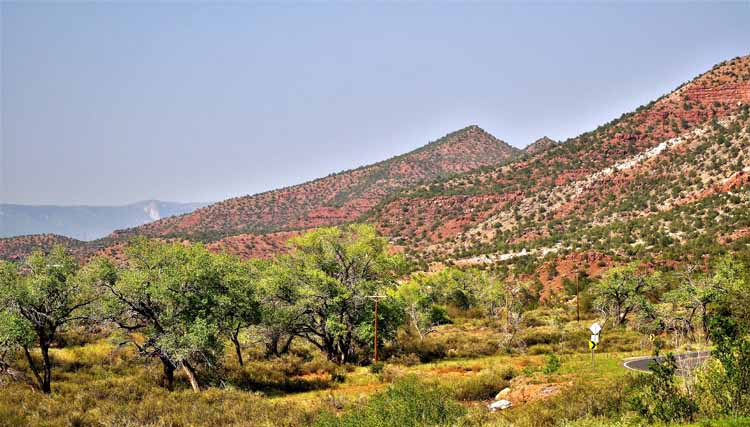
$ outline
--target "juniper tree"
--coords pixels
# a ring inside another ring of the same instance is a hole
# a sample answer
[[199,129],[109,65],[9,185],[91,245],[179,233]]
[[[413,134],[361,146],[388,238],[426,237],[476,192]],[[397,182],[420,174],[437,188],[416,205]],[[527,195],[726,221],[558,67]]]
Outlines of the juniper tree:
[[[291,253],[280,258],[274,273],[281,277],[285,287],[291,294],[285,306],[287,310],[298,314],[295,334],[303,338],[324,352],[330,360],[341,363],[354,361],[356,350],[368,347],[372,339],[373,301],[367,296],[385,293],[395,287],[395,281],[403,266],[401,257],[389,254],[386,240],[377,236],[374,227],[364,225],[350,225],[339,228],[320,228],[290,240]],[[395,300],[388,298],[379,303],[379,338],[385,338],[394,334],[397,327],[401,322],[401,311],[394,306]]]
[[[54,341],[62,330],[74,322],[88,318],[85,311],[95,298],[76,261],[61,246],[57,246],[47,255],[36,252],[19,265],[0,261],[0,308],[4,313],[4,318],[0,325],[0,339],[6,347],[21,347],[40,389],[45,393],[51,393],[51,377],[52,363],[49,352]],[[38,346],[41,354],[41,366],[32,355],[32,343]]]
[[196,365],[214,366],[223,352],[221,329],[226,303],[221,301],[224,294],[223,274],[227,269],[203,245],[185,245],[177,243],[165,243],[140,238],[133,242],[126,250],[127,260],[125,266],[115,269],[107,260],[98,260],[102,276],[110,278],[99,283],[107,291],[103,305],[105,319],[115,323],[125,332],[125,342],[134,344],[142,356],[158,358],[163,366],[165,387],[171,388],[174,380],[174,371],[180,367],[187,376],[194,391],[201,391],[196,371]]

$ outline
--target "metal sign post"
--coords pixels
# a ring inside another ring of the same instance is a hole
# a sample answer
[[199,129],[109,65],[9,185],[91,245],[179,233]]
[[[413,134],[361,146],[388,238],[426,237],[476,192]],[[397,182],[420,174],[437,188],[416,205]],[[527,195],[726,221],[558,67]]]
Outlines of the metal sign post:
[[597,321],[588,328],[592,334],[590,338],[589,345],[590,350],[591,348],[591,356],[592,366],[594,366],[594,359],[595,351],[598,346],[600,339],[601,326]]

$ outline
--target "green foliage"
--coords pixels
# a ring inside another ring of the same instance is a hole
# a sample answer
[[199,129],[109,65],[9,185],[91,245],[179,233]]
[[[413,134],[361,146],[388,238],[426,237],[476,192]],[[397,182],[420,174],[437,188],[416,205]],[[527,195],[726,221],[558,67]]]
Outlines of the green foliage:
[[439,325],[448,324],[452,322],[448,314],[447,308],[441,305],[433,304],[430,308],[429,317],[431,324],[435,325]]
[[467,411],[457,403],[452,400],[448,391],[436,386],[425,384],[412,375],[396,382],[386,391],[375,395],[365,404],[351,409],[339,417],[333,414],[324,415],[314,424],[319,427],[392,427],[453,426],[463,414]]
[[258,290],[261,274],[267,263],[261,262],[244,262],[233,256],[224,254],[214,256],[213,261],[221,279],[221,283],[219,288],[218,305],[216,309],[222,315],[218,317],[220,331],[231,340],[234,345],[237,358],[240,365],[244,364],[239,336],[243,329],[261,322],[261,309],[258,297]]
[[5,310],[0,312],[0,372],[7,368],[9,363],[9,359],[14,356],[19,349],[32,347],[34,340],[34,332],[30,323],[22,317]]
[[544,374],[549,375],[556,373],[561,367],[561,362],[559,358],[552,352],[548,357],[546,364],[542,371]]
[[[541,400],[515,408],[505,414],[508,421],[507,425],[518,427],[548,427],[566,425],[566,422],[587,418],[596,418],[598,422],[591,425],[606,425],[603,419],[618,420],[627,410],[627,401],[635,384],[631,378],[625,377],[599,382],[578,382],[563,392],[548,399]],[[476,425],[490,424],[479,421]]]
[[637,394],[631,398],[631,404],[634,410],[651,422],[658,420],[666,423],[685,420],[692,421],[699,407],[693,398],[681,390],[675,383],[675,373],[677,369],[677,362],[670,352],[663,360],[659,359],[649,367],[651,375],[644,377],[645,388],[642,393]]
[[227,270],[221,260],[200,245],[167,244],[138,238],[127,250],[128,264],[113,277],[109,272],[106,261],[101,261],[100,271],[108,273],[99,283],[106,295],[103,306],[103,316],[123,329],[129,341],[136,346],[141,355],[159,358],[164,365],[166,386],[171,387],[173,370],[180,366],[193,377],[193,363],[215,367],[224,351],[220,325],[230,316],[222,310],[231,306],[223,300],[226,296],[225,277],[232,277],[233,272]]
[[487,273],[477,270],[462,270],[454,268],[447,268],[435,273],[414,273],[409,280],[422,300],[422,305],[428,309],[433,304],[449,306],[463,310],[469,309],[478,305],[483,289],[494,280]]
[[653,286],[652,279],[639,271],[635,264],[611,268],[604,276],[601,281],[594,286],[593,292],[596,297],[595,305],[604,313],[613,320],[615,325],[621,325],[627,322],[628,315],[636,311],[649,309],[645,295]]
[[[325,353],[330,359],[340,363],[354,361],[359,353],[368,354],[374,335],[373,323],[374,301],[370,296],[385,295],[395,287],[395,280],[404,269],[403,258],[388,253],[385,239],[378,237],[373,227],[365,225],[350,225],[342,228],[320,228],[290,240],[292,250],[290,254],[279,258],[278,263],[267,278],[273,295],[273,304],[294,317],[295,332]],[[391,339],[402,322],[402,311],[398,308],[396,299],[389,297],[379,300],[378,323],[378,341]]]
[[[83,319],[84,309],[96,298],[86,282],[78,273],[79,267],[75,260],[65,252],[64,248],[57,246],[46,256],[38,252],[27,258],[24,264],[18,266],[0,261],[0,308],[5,313],[3,321],[0,325],[0,339],[10,346],[19,346],[23,348],[28,362],[41,390],[46,393],[51,393],[51,361],[49,357],[49,349],[59,332],[74,322]],[[32,340],[36,341],[41,353],[41,368],[29,353]]]
[[727,416],[750,416],[750,319],[747,304],[750,299],[750,261],[746,255],[725,258],[719,263],[713,281],[720,290],[710,307],[711,313],[709,328],[712,340],[715,345],[712,354],[721,365],[711,371],[713,378],[707,376],[703,384],[703,390],[708,393],[714,405],[713,412]]
[[517,375],[514,369],[508,368],[497,369],[493,368],[484,370],[475,376],[471,377],[459,382],[452,387],[454,397],[460,401],[485,400],[493,399],[498,392],[510,385],[510,380]]

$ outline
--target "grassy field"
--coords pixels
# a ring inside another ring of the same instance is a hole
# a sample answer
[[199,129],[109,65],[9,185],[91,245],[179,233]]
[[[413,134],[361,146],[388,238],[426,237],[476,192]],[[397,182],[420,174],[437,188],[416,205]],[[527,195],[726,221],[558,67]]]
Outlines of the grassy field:
[[[101,338],[93,342],[53,349],[51,355],[55,364],[52,395],[47,396],[22,383],[9,383],[0,387],[0,426],[189,426],[193,425],[282,426],[312,425],[321,419],[321,414],[347,414],[367,404],[369,399],[410,378],[417,378],[421,384],[447,391],[444,396],[464,408],[460,421],[461,425],[582,425],[637,425],[611,417],[620,410],[598,408],[597,398],[611,401],[639,376],[621,366],[623,359],[650,353],[648,346],[641,348],[643,338],[631,332],[606,333],[592,367],[590,353],[571,341],[578,335],[552,334],[554,343],[539,342],[520,352],[499,352],[490,355],[466,356],[474,350],[483,351],[482,343],[495,339],[497,334],[492,328],[466,321],[443,329],[427,338],[426,347],[449,341],[456,356],[440,358],[424,363],[415,358],[397,359],[379,368],[356,366],[337,366],[304,346],[296,347],[291,355],[269,360],[259,356],[259,350],[251,347],[244,349],[248,359],[242,368],[229,354],[214,374],[203,379],[211,387],[200,393],[193,393],[185,377],[178,375],[174,392],[159,387],[160,366],[152,361],[138,358],[131,347],[116,347],[111,339]],[[506,397],[515,405],[507,411],[490,412],[486,406],[505,387],[512,389]],[[586,322],[569,322],[563,330],[585,328]],[[550,355],[539,349],[556,351],[558,363],[550,368]],[[18,359],[15,366],[23,371],[25,361]],[[549,328],[539,327],[536,331],[541,336]]]

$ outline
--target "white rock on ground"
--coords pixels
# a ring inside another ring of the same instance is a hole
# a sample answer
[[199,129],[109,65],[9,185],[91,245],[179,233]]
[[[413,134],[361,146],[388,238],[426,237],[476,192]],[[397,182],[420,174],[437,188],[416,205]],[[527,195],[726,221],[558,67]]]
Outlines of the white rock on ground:
[[488,405],[488,408],[494,412],[495,411],[499,409],[502,410],[509,408],[513,405],[510,401],[502,399],[492,403],[492,404]]
[[495,400],[500,400],[511,392],[511,388],[507,387],[503,389],[495,396]]

